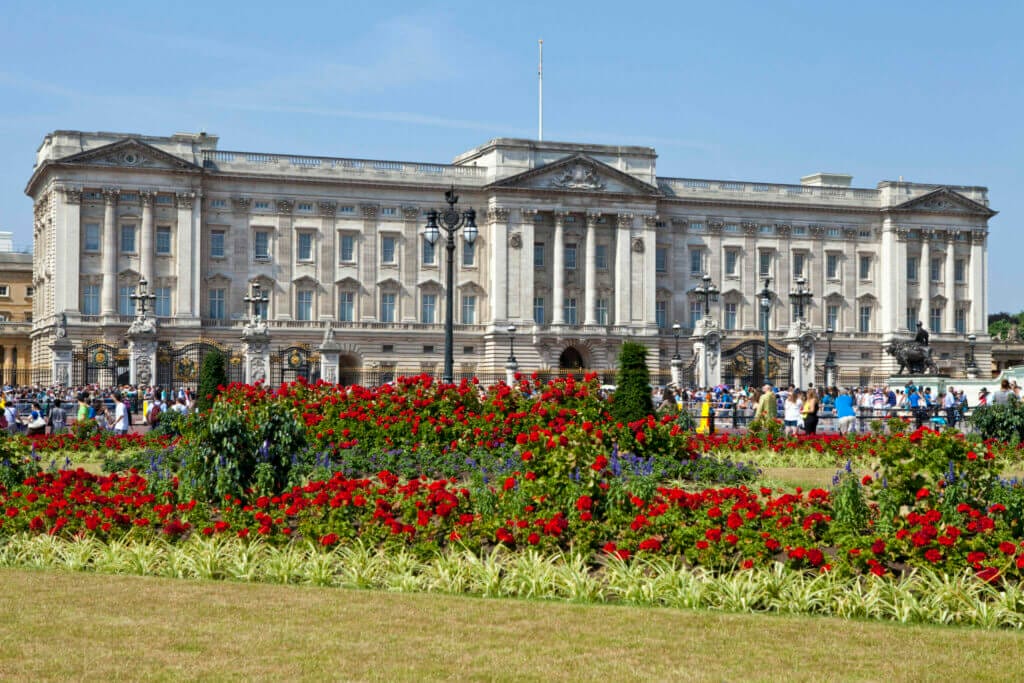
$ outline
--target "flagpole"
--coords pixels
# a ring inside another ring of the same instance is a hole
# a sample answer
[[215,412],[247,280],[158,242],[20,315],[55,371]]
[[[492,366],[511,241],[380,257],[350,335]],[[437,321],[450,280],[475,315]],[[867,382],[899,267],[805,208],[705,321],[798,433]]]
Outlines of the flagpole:
[[538,106],[539,104],[538,117],[538,140],[543,141],[543,39],[538,40],[539,52],[538,81],[539,95]]

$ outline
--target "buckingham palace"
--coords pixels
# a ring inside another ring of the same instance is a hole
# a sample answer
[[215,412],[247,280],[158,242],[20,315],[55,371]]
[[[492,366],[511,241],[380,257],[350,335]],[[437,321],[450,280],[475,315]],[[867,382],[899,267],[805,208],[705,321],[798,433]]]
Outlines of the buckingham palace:
[[[372,370],[389,374],[438,373],[445,347],[444,321],[452,315],[456,376],[499,374],[513,352],[522,372],[613,368],[623,340],[636,340],[648,347],[651,371],[667,375],[673,360],[690,374],[711,328],[715,330],[722,366],[714,376],[724,382],[758,382],[759,353],[784,366],[795,323],[814,352],[812,376],[822,382],[822,357],[835,363],[838,383],[878,383],[897,370],[885,344],[911,338],[919,320],[930,333],[935,360],[943,375],[964,376],[967,361],[989,368],[992,344],[987,335],[987,234],[991,211],[985,187],[885,180],[872,187],[853,187],[851,175],[815,172],[792,184],[660,176],[655,148],[497,138],[456,156],[450,164],[327,157],[222,150],[215,135],[179,133],[169,137],[56,130],[43,139],[25,192],[34,202],[32,363],[38,368],[51,365],[55,348],[68,349],[75,360],[74,382],[91,381],[90,369],[123,357],[142,301],[154,321],[147,329],[167,370],[151,375],[164,383],[193,370],[182,350],[198,344],[220,346],[238,363],[246,326],[261,320],[279,377],[314,366],[326,339],[336,352],[343,378]],[[459,196],[455,210],[475,209],[478,229],[455,234],[454,279],[447,283],[445,242],[425,238],[431,210],[446,216],[445,192]],[[780,367],[774,379],[793,379]],[[445,310],[449,285],[454,306]]]

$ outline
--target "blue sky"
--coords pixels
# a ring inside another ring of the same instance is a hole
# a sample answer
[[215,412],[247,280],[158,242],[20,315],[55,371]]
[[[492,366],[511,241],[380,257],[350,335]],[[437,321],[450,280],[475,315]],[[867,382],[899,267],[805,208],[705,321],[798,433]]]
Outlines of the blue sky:
[[549,2],[510,3],[280,2],[74,3],[7,2],[0,32],[0,230],[12,230],[19,245],[31,242],[31,203],[23,193],[37,147],[48,130],[102,130],[158,134],[203,130],[220,136],[222,149],[442,162],[495,136],[534,137],[537,123],[537,38],[545,39],[545,139],[655,146],[660,175],[789,183],[819,170],[852,173],[856,186],[871,187],[883,179],[987,186],[997,216],[990,223],[990,311],[1024,309],[1021,267],[1024,172],[1022,2],[898,2]]

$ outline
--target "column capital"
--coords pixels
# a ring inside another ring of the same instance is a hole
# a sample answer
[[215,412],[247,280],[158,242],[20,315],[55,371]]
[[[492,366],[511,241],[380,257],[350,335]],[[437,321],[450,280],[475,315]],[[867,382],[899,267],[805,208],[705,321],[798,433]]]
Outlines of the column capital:
[[368,219],[372,218],[376,218],[379,210],[379,206],[375,204],[361,204],[360,207],[363,217]]
[[560,227],[564,225],[565,219],[570,215],[569,211],[562,209],[556,209],[553,213],[556,227]]
[[327,216],[335,216],[337,208],[337,203],[332,201],[321,201],[318,203],[318,207],[321,214]]
[[118,203],[120,192],[120,188],[106,187],[101,190],[104,198],[105,204],[113,206]]
[[410,205],[406,205],[401,208],[404,219],[408,221],[415,221],[419,218],[420,212],[419,207]]
[[278,199],[276,202],[276,210],[278,214],[291,214],[295,204],[294,200],[288,199]]
[[652,228],[656,227],[659,221],[659,217],[656,213],[655,215],[644,215],[643,218],[644,223],[647,228]]
[[510,215],[510,209],[503,207],[489,207],[487,214],[487,219],[489,223],[502,222],[507,222]]
[[234,211],[238,213],[248,213],[251,205],[251,198],[247,197],[232,197],[231,200]]
[[178,209],[190,209],[193,207],[193,203],[195,199],[195,192],[180,192],[175,195]]
[[152,208],[154,204],[156,195],[155,191],[147,190],[139,190],[138,195],[143,206],[147,208]]
[[57,189],[64,195],[65,202],[69,204],[81,204],[82,193],[81,189],[71,186],[61,186]]
[[585,215],[585,219],[587,228],[593,228],[600,222],[602,215],[599,211],[587,211]]
[[711,234],[720,234],[724,227],[724,222],[720,219],[709,219],[707,223],[708,232]]
[[740,224],[745,235],[751,236],[756,234],[758,227],[756,222],[749,221],[745,221]]
[[634,215],[630,213],[626,213],[622,214],[617,214],[617,226],[620,228],[632,228],[634,220]]

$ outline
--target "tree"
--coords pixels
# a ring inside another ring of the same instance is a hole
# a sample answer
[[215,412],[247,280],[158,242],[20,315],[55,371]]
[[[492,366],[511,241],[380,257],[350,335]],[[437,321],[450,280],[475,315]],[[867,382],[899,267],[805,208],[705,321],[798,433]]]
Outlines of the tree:
[[200,370],[197,400],[198,408],[201,412],[209,409],[220,392],[220,387],[227,384],[225,357],[218,349],[212,349],[203,358]]
[[619,366],[617,385],[611,404],[611,415],[624,424],[642,419],[653,413],[649,372],[646,362],[647,350],[642,344],[627,341],[621,348],[618,360]]

